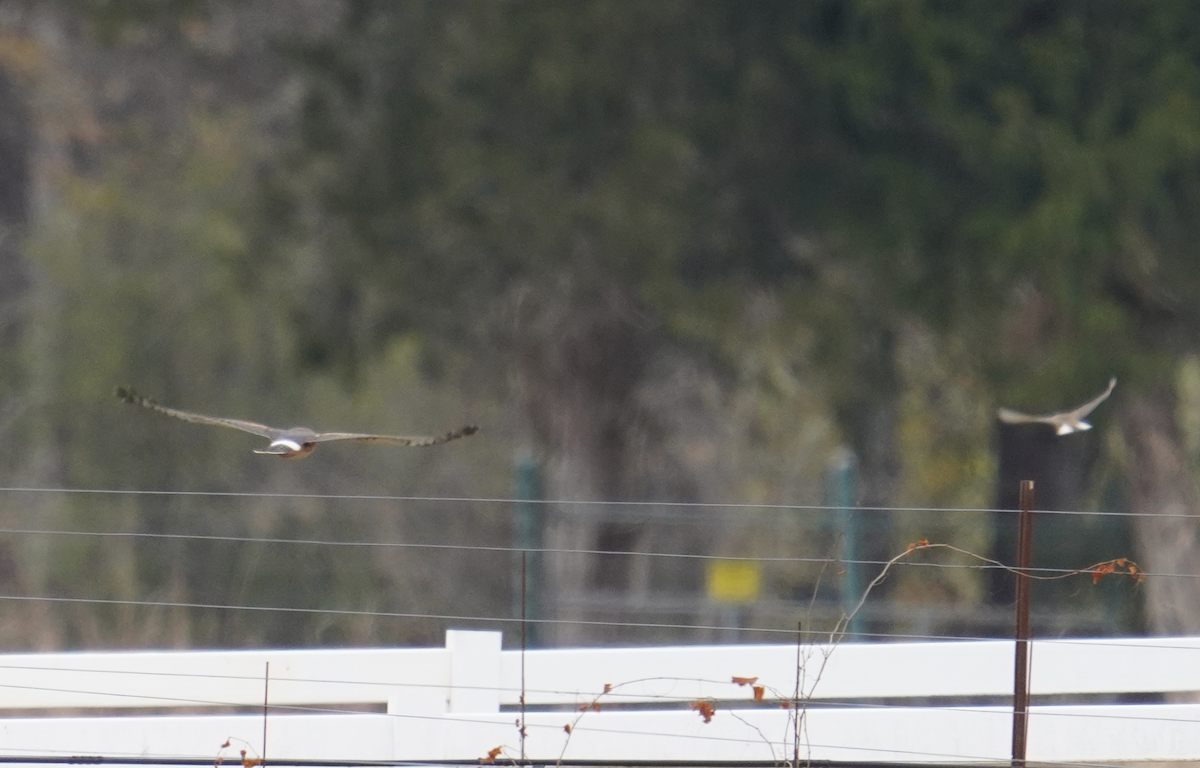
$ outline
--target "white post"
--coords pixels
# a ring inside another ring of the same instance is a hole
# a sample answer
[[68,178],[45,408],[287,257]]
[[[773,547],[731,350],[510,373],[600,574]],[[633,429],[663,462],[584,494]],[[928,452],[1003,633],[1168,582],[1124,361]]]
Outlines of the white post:
[[501,660],[502,632],[448,630],[446,644],[450,654],[450,683],[448,712],[495,713],[500,709]]
[[400,688],[388,696],[387,713],[394,716],[392,759],[431,760],[442,759],[444,755],[443,723],[441,719],[447,711],[448,693],[447,676],[443,674],[441,684],[411,685]]

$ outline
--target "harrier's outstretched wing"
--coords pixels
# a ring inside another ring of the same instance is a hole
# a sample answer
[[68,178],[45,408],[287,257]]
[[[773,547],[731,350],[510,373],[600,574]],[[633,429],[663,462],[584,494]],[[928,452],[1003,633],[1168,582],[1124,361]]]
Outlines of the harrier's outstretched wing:
[[257,423],[229,418],[208,416],[176,409],[161,405],[129,388],[117,387],[114,394],[124,402],[144,407],[175,418],[194,423],[222,426],[240,430],[270,439],[277,437],[283,430]]
[[1118,379],[1112,377],[1105,391],[1089,402],[1066,414],[1072,420],[1079,420],[1085,417],[1110,396],[1114,389]]
[[997,416],[1003,422],[1013,424],[1044,423],[1055,427],[1059,436],[1090,429],[1092,425],[1082,420],[1111,395],[1117,381],[1114,376],[1110,381],[1105,391],[1092,400],[1072,410],[1060,413],[1035,416],[1003,408],[998,409]]
[[318,433],[312,438],[312,442],[348,441],[389,444],[419,447],[436,445],[475,434],[479,428],[474,425],[467,425],[457,430],[435,437],[413,436],[396,436],[369,434],[333,432]]
[[1051,416],[1035,416],[1004,408],[999,408],[997,412],[998,419],[1006,423],[1018,424],[1035,423],[1051,423]]

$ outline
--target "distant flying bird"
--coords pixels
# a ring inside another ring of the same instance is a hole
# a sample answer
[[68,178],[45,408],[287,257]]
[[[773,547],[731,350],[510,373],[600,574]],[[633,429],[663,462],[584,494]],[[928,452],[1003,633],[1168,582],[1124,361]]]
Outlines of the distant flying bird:
[[284,458],[303,458],[313,451],[318,442],[347,441],[421,447],[435,445],[471,435],[478,431],[478,426],[468,425],[438,437],[413,437],[337,432],[319,432],[303,427],[280,429],[252,422],[228,418],[207,416],[166,407],[130,389],[117,387],[114,394],[124,402],[141,406],[178,419],[195,423],[229,427],[267,438],[270,442],[265,450],[254,450],[254,453],[275,455]]
[[1115,377],[1110,380],[1106,390],[1097,397],[1073,410],[1067,412],[1040,416],[1032,416],[1004,408],[998,409],[998,418],[1003,422],[1012,424],[1043,423],[1056,427],[1056,434],[1060,436],[1091,429],[1091,425],[1083,419],[1105,400],[1110,396],[1117,382]]

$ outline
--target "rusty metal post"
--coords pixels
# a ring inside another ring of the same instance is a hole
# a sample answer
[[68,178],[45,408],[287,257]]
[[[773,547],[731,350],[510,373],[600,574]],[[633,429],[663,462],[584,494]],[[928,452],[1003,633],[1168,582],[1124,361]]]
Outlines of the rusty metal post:
[[1016,588],[1015,668],[1013,710],[1012,768],[1024,768],[1026,763],[1030,668],[1030,625],[1029,620],[1030,598],[1030,585],[1029,570],[1032,565],[1032,535],[1034,482],[1027,480],[1020,483],[1019,507]]
[[520,665],[520,680],[521,684],[520,703],[519,737],[520,741],[520,765],[526,765],[526,744],[527,728],[526,705],[526,671],[527,629],[528,618],[527,611],[527,550],[521,550],[520,586],[521,590],[520,601],[521,614],[520,637],[521,648]]

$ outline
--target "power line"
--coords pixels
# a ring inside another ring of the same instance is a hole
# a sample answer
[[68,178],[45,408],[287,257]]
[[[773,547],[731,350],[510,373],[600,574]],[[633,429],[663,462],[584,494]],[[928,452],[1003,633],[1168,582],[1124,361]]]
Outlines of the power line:
[[[175,608],[201,610],[303,614],[391,619],[405,619],[517,625],[523,621],[519,617],[484,616],[343,609],[245,605],[107,598],[92,598],[34,595],[0,595],[0,601],[27,602],[44,602],[68,604],[115,605],[152,608]],[[773,634],[795,638],[799,632],[794,628],[739,626],[658,622],[610,621],[577,619],[534,618],[525,620],[528,624],[547,625],[566,625],[637,629],[668,629]],[[841,632],[839,642],[850,638],[895,641],[903,640],[928,641],[976,640],[981,641],[1006,639],[993,636],[940,635],[908,633],[864,632],[853,633]],[[801,635],[829,639],[831,630],[801,630]]]
[[[259,706],[237,701],[226,701],[154,694],[0,683],[0,688],[9,689],[164,702],[164,709],[170,705],[259,710]],[[574,695],[586,700],[594,694],[575,690],[542,689],[432,683],[406,683],[286,677],[277,682],[389,688],[431,688],[453,690],[495,691],[513,693],[565,696]],[[146,676],[190,679],[262,682],[262,676],[205,674],[196,673],[13,665],[0,665],[0,669],[119,676]],[[630,699],[638,699],[652,708],[634,704],[636,711],[677,711],[689,708],[690,700],[680,696],[621,691],[616,702],[607,705],[606,711],[629,711]],[[808,710],[837,709],[910,709],[913,704],[901,702],[853,701],[818,698],[810,694],[800,696],[799,702]],[[1153,717],[1073,712],[1066,713],[1047,711],[1040,705],[1039,716],[1132,721],[1175,722],[1200,726],[1196,719],[1179,717]],[[791,697],[775,695],[763,701],[731,697],[711,698],[721,711],[743,711],[774,708],[782,702],[795,702]],[[288,704],[272,704],[269,709],[308,714],[336,714],[359,713],[363,710],[323,706]],[[531,714],[559,713],[568,716],[579,716],[578,703],[539,704],[535,701],[527,705]],[[938,705],[939,710],[1010,716],[1012,711],[1006,708],[994,713],[991,708],[1001,705],[979,703],[964,705]],[[655,677],[654,682],[702,683],[721,686],[737,686],[732,681],[689,677]],[[442,720],[442,714],[426,715],[408,712],[373,712],[390,718]],[[493,720],[472,720],[458,716],[455,721],[494,724]],[[981,700],[1006,698],[1002,695],[979,695]],[[1112,706],[1108,705],[1068,704],[1064,706]],[[515,704],[502,705],[498,713],[509,713],[503,707]],[[366,704],[383,704],[379,701],[365,700]],[[1094,694],[1074,694],[1080,699]],[[1059,698],[1073,694],[1052,694]],[[595,696],[602,696],[604,692],[596,691]]]
[[[576,726],[573,730],[619,735],[646,736],[675,739],[709,741],[765,746],[772,750],[791,746],[791,742],[768,739],[760,734],[760,738],[741,738],[726,736],[626,730],[613,728],[596,729],[585,724]],[[807,741],[802,746],[806,749],[833,749],[871,753],[884,752],[943,759],[968,760],[960,765],[973,767],[995,763],[995,759],[989,757],[897,749],[893,747],[861,747],[844,744],[826,744]],[[431,765],[479,765],[479,758],[472,760],[393,761],[296,761],[271,759],[272,765],[353,766],[403,765],[408,766]],[[103,756],[73,757],[68,761],[47,756],[32,762],[51,763],[122,763],[126,762],[164,764],[195,765],[200,763],[188,758],[156,758],[142,753],[140,760],[132,761],[122,758],[118,752]],[[771,766],[775,768],[787,761],[646,761],[645,765],[702,766]],[[602,760],[551,761],[527,761],[530,766],[564,765],[601,766],[643,765],[643,761]],[[806,761],[806,765],[821,766],[843,765],[860,767],[893,766],[897,768],[912,768],[920,763],[875,763],[868,761],[814,761]],[[960,710],[978,714],[1012,716],[1008,709],[988,707]],[[1044,765],[1071,766],[1102,768],[1102,764],[1071,762],[1038,762]],[[466,717],[455,717],[455,722],[495,726],[495,719],[481,720]],[[560,730],[562,726],[536,723],[524,723],[527,728]],[[437,716],[397,715],[417,719],[442,719]],[[948,768],[956,763],[938,762],[935,768]],[[19,762],[16,758],[6,759],[0,755],[0,763]],[[211,765],[214,759],[208,756],[206,764]],[[1063,716],[1072,717],[1080,716],[1072,713]]]
[[[695,760],[650,759],[644,760],[580,759],[565,758],[556,760],[505,760],[504,764],[525,768],[546,768],[551,765],[572,768],[778,768],[789,764],[786,760]],[[62,757],[40,754],[36,755],[0,755],[0,764],[25,763],[59,765],[98,764],[192,766],[212,767],[213,757],[186,758],[165,756],[151,757],[141,755],[77,756]],[[349,760],[281,759],[272,757],[271,766],[291,766],[298,768],[479,768],[480,759],[396,760]],[[804,760],[805,768],[983,768],[996,765],[997,761],[992,758],[964,761],[960,758],[957,762],[815,760]],[[1112,764],[1062,761],[1028,761],[1039,766],[1059,768],[1113,768]],[[64,750],[61,755],[71,754]]]
[[[552,765],[573,768],[779,768],[788,764],[788,760],[680,760],[592,759],[514,760],[506,758],[502,764],[525,768],[548,768]],[[61,750],[58,757],[50,754],[26,755],[0,755],[0,764],[24,763],[58,765],[126,765],[213,766],[213,757],[148,756],[141,754],[76,755],[67,750]],[[300,768],[444,768],[480,766],[480,758],[462,759],[396,760],[361,760],[283,759],[271,757],[271,766],[292,766]],[[962,755],[945,755],[957,760],[932,762],[904,761],[803,760],[806,768],[983,768],[996,765],[995,758],[964,759]],[[1112,764],[1059,761],[1028,761],[1039,766],[1059,768],[1113,768]],[[824,748],[880,752],[884,751],[933,757],[937,754],[904,750],[861,748],[839,745],[805,744],[809,748]],[[699,739],[732,740],[706,736],[694,736]],[[761,745],[768,742],[750,740],[746,742]],[[657,735],[638,731],[637,735]]]
[[[261,675],[245,675],[135,669],[102,669],[76,666],[19,664],[7,664],[0,661],[0,670],[185,679],[234,681],[262,683]],[[516,693],[523,690],[515,686],[451,685],[439,683],[425,683],[297,677],[288,676],[276,680],[289,683],[306,683],[317,685],[358,686],[368,688],[436,688],[441,689],[494,691]],[[1105,647],[1200,652],[1200,647],[1171,644],[1168,638],[1146,638],[1141,642],[1115,641],[1090,638],[1075,640],[1066,639],[1034,640],[1034,644],[1073,645],[1092,648]],[[220,706],[239,707],[241,703],[106,692],[0,683],[0,688],[6,688],[100,695],[127,696],[140,699],[157,698],[168,701]],[[624,704],[629,699],[682,702],[680,697],[673,695],[621,691],[615,694]],[[655,677],[654,682],[694,682],[722,686],[739,685],[727,679],[714,679],[698,677]],[[839,702],[820,698],[813,705],[823,707],[886,707],[907,705]],[[577,690],[546,688],[524,688],[524,692],[545,695],[587,695]],[[274,709],[289,708],[317,712],[342,712],[347,710],[313,708],[291,705],[273,704]],[[183,651],[166,653],[196,654],[245,653],[240,650],[230,651]],[[836,652],[836,645],[816,644],[807,646],[814,651]],[[547,651],[558,652],[563,649],[530,649],[531,654]],[[1004,642],[1004,639],[989,638],[982,642]],[[421,651],[443,649],[435,647],[411,649]],[[120,651],[116,653],[136,655],[140,651]],[[408,649],[367,648],[363,651]],[[722,702],[737,702],[741,699],[725,698]],[[761,646],[750,645],[747,654]],[[331,649],[315,649],[317,653],[327,652]],[[360,649],[339,649],[345,653]],[[745,701],[749,708],[755,708],[751,701]],[[269,656],[270,650],[257,652]],[[771,701],[787,699],[776,696]],[[561,705],[542,705],[555,708]],[[793,647],[782,644],[776,647]]]
[[[762,760],[722,761],[718,760],[594,760],[565,758],[551,761],[544,760],[510,761],[506,759],[504,764],[532,768],[541,768],[552,765],[567,768],[726,768],[779,768],[786,761]],[[148,757],[141,755],[78,756],[62,757],[40,754],[0,756],[0,764],[25,763],[59,765],[98,764],[164,765],[174,766],[213,766],[213,758]],[[398,760],[327,760],[281,759],[272,757],[271,766],[293,766],[297,768],[427,768],[479,767],[480,759]],[[813,768],[978,768],[994,764],[995,760],[981,760],[977,762],[892,762],[809,760],[804,764]],[[1046,762],[1039,764],[1064,768],[1112,768],[1102,764]],[[62,751],[62,755],[69,755],[70,751]]]
[[[367,494],[221,491],[201,491],[36,487],[0,487],[0,493],[186,497],[408,502],[506,505],[517,504],[586,508],[628,508],[633,507],[675,509],[743,510],[828,512],[843,509],[834,505],[734,502],[694,502],[645,500],[633,501],[547,499],[517,499],[496,497],[446,496],[419,496]],[[857,512],[901,513],[937,512],[946,513],[1015,513],[1015,510],[987,507],[871,506],[858,506],[853,508]],[[1093,516],[1102,517],[1148,517],[1170,519],[1200,519],[1200,514],[1186,513],[1155,513],[1123,511],[1053,510],[1037,509],[1036,514],[1043,515]]]
[[[386,549],[390,548],[441,551],[468,552],[551,554],[573,554],[599,556],[645,557],[710,561],[737,561],[769,564],[805,563],[823,565],[848,564],[875,566],[889,565],[887,560],[847,560],[827,557],[715,555],[653,551],[536,547],[526,548],[507,546],[398,542],[348,541],[203,534],[159,533],[137,531],[96,531],[0,528],[0,535],[43,536],[66,536],[219,542],[225,543]],[[901,560],[893,565],[920,568],[985,570],[1008,570],[1005,566],[993,563],[944,563]],[[1028,571],[1048,575],[1087,574],[1083,569],[1035,567]],[[1200,578],[1200,574],[1142,572],[1147,576],[1187,578]]]
[[[526,549],[505,546],[391,542],[337,541],[240,536],[109,531],[65,531],[9,528],[0,531],[12,535],[131,537],[164,540],[192,540],[258,544],[336,547],[392,547],[418,550],[507,553],[527,552],[569,554],[635,556],[703,560],[738,560],[768,563],[857,564],[872,566],[884,566],[890,561],[870,560],[844,561],[832,558],[723,556],[692,553],[646,552],[614,550],[538,548]],[[199,603],[26,595],[22,596],[0,596],[0,600],[18,600],[128,605],[213,610],[284,612],[388,618],[495,623],[516,623],[516,618],[333,609],[315,609],[273,606],[255,606]],[[518,502],[507,499],[471,499],[456,497],[351,496],[312,494],[274,494],[219,492],[187,492],[60,489],[0,488],[0,492],[135,494],[165,496],[190,496],[352,499],[380,499],[448,502],[479,501],[509,504]],[[782,633],[794,637],[794,630],[771,627],[737,627],[685,623],[596,621],[540,618],[530,622],[538,624],[566,624],[633,628]],[[1005,566],[989,563],[940,563],[903,560],[894,564],[899,566],[980,570],[999,569]],[[883,639],[965,639],[952,636],[880,633],[850,633],[853,637]],[[1065,575],[1081,573],[1079,569],[1037,568],[1036,572],[1048,575]],[[719,505],[773,509],[830,509],[826,507],[796,507],[781,505]],[[1162,578],[1200,578],[1200,574],[1146,574]],[[606,510],[625,502],[595,502]],[[682,503],[670,503],[675,507],[703,507],[712,505]],[[828,632],[808,631],[810,635],[824,637]]]
[[[594,728],[584,724],[573,726],[572,731],[589,731],[617,735],[629,735],[691,740],[716,741],[786,748],[791,742],[749,737],[743,738],[690,733],[637,731],[615,728]],[[858,747],[842,744],[835,745],[806,742],[802,745],[807,749],[824,748],[869,752],[884,752],[961,759],[969,756],[897,749],[892,747]],[[1129,721],[1170,722],[1199,725],[1195,720],[1180,718],[1155,718],[1099,714],[1089,715],[1076,712],[1060,713],[1042,711],[1038,715],[1047,717],[1088,718]],[[991,716],[1011,717],[1011,709],[992,705],[981,706],[939,707],[939,710]],[[186,705],[196,704],[223,707],[240,707],[244,705],[172,697],[102,693],[98,695],[127,696],[132,698],[161,700]],[[802,706],[808,711],[818,711],[823,708],[908,709],[907,705],[878,704],[872,705],[842,704],[816,706],[804,699]],[[271,708],[298,713],[321,714],[347,714],[348,710],[289,705],[278,705]],[[445,716],[438,714],[389,713],[370,713],[379,716],[401,719],[443,721]],[[497,720],[472,718],[468,712],[454,716],[454,723],[494,726]],[[525,722],[524,727],[531,729],[561,731],[561,724]],[[587,761],[594,765],[622,765],[622,761]],[[83,693],[93,695],[98,692],[48,688],[43,690]],[[579,712],[565,709],[560,712],[565,717],[578,716]],[[432,761],[432,764],[462,764],[462,761]],[[365,765],[391,765],[390,760],[379,763],[366,760]],[[679,702],[679,706],[668,711],[682,711],[688,702]],[[395,764],[423,764],[422,761],[399,761]],[[730,707],[722,704],[717,711],[731,711]],[[728,765],[742,766],[742,761],[729,761]],[[1059,765],[1088,765],[1085,763],[1055,763]],[[546,765],[546,761],[530,761],[534,765]],[[71,762],[91,762],[91,757]],[[58,762],[49,757],[39,762]],[[17,761],[0,758],[0,763]],[[679,765],[696,765],[689,760]],[[115,758],[103,762],[122,762]],[[112,753],[108,757],[113,758],[121,753]],[[284,765],[293,764],[283,760]],[[2,686],[20,688],[24,686]],[[980,756],[981,761],[989,760]],[[476,759],[472,764],[479,765]],[[208,763],[213,764],[210,756]],[[767,706],[760,709],[771,709]]]

